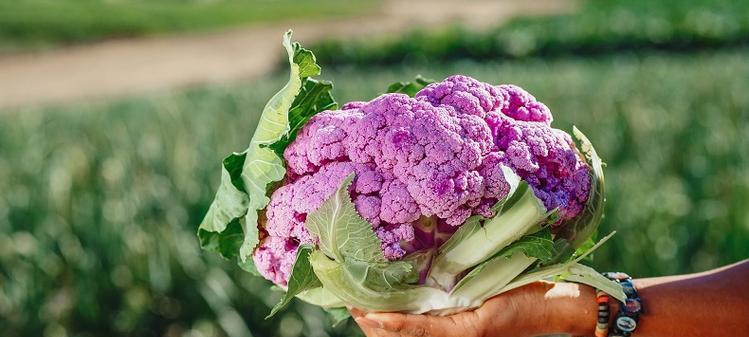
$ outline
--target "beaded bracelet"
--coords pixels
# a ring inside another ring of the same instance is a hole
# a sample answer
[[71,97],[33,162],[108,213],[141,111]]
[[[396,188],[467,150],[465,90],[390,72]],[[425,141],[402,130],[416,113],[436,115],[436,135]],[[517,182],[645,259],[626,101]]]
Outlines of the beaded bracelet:
[[595,337],[607,337],[608,333],[608,326],[610,313],[609,300],[608,294],[600,290],[597,290],[596,297],[596,301],[598,305],[598,314],[597,323],[595,331]]
[[638,295],[630,276],[624,273],[618,272],[614,273],[604,273],[604,276],[619,283],[622,287],[627,298],[624,303],[620,303],[619,307],[619,311],[613,325],[610,330],[609,337],[627,337],[631,336],[637,326],[640,315],[643,311],[642,303]]

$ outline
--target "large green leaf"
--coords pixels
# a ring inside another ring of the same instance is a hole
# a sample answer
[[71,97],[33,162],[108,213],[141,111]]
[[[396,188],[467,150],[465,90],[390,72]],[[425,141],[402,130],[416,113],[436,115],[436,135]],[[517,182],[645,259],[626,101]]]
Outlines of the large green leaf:
[[305,224],[309,231],[319,239],[318,250],[313,252],[311,261],[314,269],[324,287],[351,305],[361,305],[365,302],[374,301],[374,297],[383,296],[375,301],[379,303],[384,298],[394,298],[394,293],[401,293],[411,287],[407,282],[414,279],[414,269],[411,263],[400,261],[387,261],[380,248],[381,243],[375,234],[370,223],[360,217],[350,199],[348,190],[353,180],[353,172],[342,181],[337,191],[332,195],[319,207],[308,215]]
[[322,205],[308,215],[305,224],[309,231],[319,239],[319,246],[320,250],[343,266],[352,281],[377,290],[384,290],[401,287],[407,279],[412,279],[413,266],[409,263],[403,262],[391,262],[386,259],[381,250],[381,243],[375,234],[370,223],[363,219],[357,212],[353,203],[350,198],[348,190],[355,175],[351,173],[341,183],[338,189],[334,194],[324,201]]
[[287,53],[290,67],[289,79],[285,86],[268,101],[262,112],[259,122],[247,149],[241,153],[231,155],[224,160],[221,183],[215,198],[199,228],[198,234],[203,247],[207,249],[217,251],[227,258],[237,258],[241,266],[247,270],[255,270],[251,260],[247,258],[252,252],[259,241],[258,212],[266,207],[269,201],[268,192],[275,182],[282,180],[285,174],[285,169],[282,154],[284,149],[311,116],[323,110],[336,108],[337,104],[330,93],[332,86],[329,82],[318,82],[310,77],[320,75],[320,68],[311,52],[298,44],[291,42],[291,30],[284,35],[283,45]]
[[521,250],[517,250],[510,255],[497,257],[484,262],[467,275],[452,289],[450,293],[452,297],[459,298],[468,303],[472,303],[472,306],[477,306],[487,299],[502,292],[505,286],[537,262],[537,258],[528,256]]
[[292,268],[287,287],[287,291],[280,301],[273,307],[266,319],[274,315],[289,304],[294,297],[304,291],[315,288],[321,287],[322,285],[314,273],[309,261],[309,257],[313,249],[313,245],[302,245],[298,248],[295,262]]
[[266,195],[269,184],[283,179],[285,172],[283,160],[272,150],[267,147],[282,138],[290,129],[288,122],[288,113],[295,98],[301,90],[302,82],[300,69],[309,69],[308,63],[304,57],[304,62],[296,63],[294,59],[294,51],[291,41],[291,31],[284,35],[283,44],[287,52],[291,69],[288,83],[269,100],[264,108],[256,129],[246,153],[247,154],[242,173],[242,177],[249,196],[248,210],[245,217],[244,226],[244,239],[239,256],[243,261],[250,255],[259,241],[257,224],[258,216],[258,211],[264,209],[270,198]]

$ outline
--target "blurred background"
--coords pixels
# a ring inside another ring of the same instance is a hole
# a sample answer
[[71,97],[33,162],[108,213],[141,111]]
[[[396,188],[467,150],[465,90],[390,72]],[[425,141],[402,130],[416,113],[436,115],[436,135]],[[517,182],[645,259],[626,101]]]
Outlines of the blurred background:
[[358,336],[353,322],[332,329],[321,310],[296,301],[284,314],[262,320],[281,293],[266,291],[269,284],[200,249],[194,233],[217,188],[222,157],[246,147],[265,101],[285,82],[280,35],[290,27],[304,45],[314,50],[323,66],[323,78],[333,80],[338,101],[370,98],[383,92],[389,83],[419,74],[436,79],[460,72],[493,83],[513,83],[523,86],[551,108],[558,128],[569,130],[574,123],[589,136],[608,165],[606,171],[608,201],[602,231],[619,233],[596,253],[593,265],[600,270],[622,270],[639,277],[700,271],[749,257],[749,48],[749,0],[503,0],[427,1],[363,0],[0,0],[0,327],[2,336],[138,336],[233,337]]

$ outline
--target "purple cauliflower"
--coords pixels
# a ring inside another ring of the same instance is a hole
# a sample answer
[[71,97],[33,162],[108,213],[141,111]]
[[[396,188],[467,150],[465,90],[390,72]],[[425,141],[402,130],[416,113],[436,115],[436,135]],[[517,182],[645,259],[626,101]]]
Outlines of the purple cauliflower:
[[381,241],[381,248],[386,258],[396,260],[413,251],[439,245],[471,215],[492,216],[490,207],[508,194],[509,188],[502,171],[503,166],[511,168],[530,185],[547,209],[559,209],[560,223],[582,212],[590,190],[589,169],[575,148],[569,134],[551,127],[552,115],[547,107],[521,88],[513,85],[494,86],[460,74],[427,86],[412,98],[402,94],[384,94],[368,102],[353,102],[343,105],[342,109],[322,112],[310,119],[284,153],[288,171],[284,184],[273,193],[266,211],[265,237],[254,253],[254,262],[262,275],[277,284],[286,285],[298,245],[315,241],[304,225],[305,217],[336,191],[341,181],[351,172],[355,172],[355,179],[349,191],[356,208],[362,217],[370,222]]

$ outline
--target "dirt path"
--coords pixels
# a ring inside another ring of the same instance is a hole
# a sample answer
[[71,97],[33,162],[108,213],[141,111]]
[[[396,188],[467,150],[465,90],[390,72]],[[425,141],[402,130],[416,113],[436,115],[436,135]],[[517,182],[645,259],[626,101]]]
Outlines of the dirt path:
[[0,109],[95,98],[123,96],[155,90],[175,88],[199,84],[257,78],[272,69],[281,53],[279,43],[282,32],[289,28],[294,28],[295,38],[307,44],[324,37],[359,38],[377,34],[393,34],[418,26],[423,27],[438,26],[457,21],[479,28],[490,26],[517,15],[548,15],[574,10],[576,2],[557,0],[412,0],[408,1],[386,0],[377,13],[335,21],[317,22],[293,22],[243,28],[213,33],[111,41],[36,54],[20,54],[0,56]]

